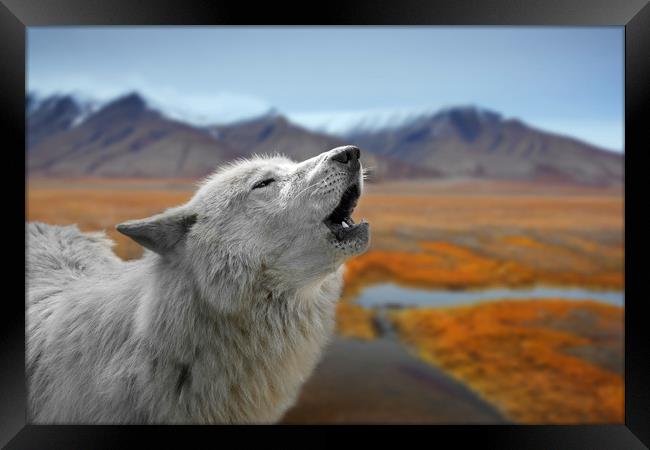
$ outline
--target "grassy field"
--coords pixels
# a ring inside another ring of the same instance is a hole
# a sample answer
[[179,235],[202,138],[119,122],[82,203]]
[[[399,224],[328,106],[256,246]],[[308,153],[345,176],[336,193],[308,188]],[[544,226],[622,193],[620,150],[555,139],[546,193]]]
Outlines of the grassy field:
[[[366,286],[388,282],[411,287],[463,290],[496,286],[517,287],[539,284],[623,290],[624,273],[623,193],[621,187],[599,188],[507,182],[454,181],[447,182],[368,184],[354,218],[365,218],[372,224],[371,250],[347,263],[343,300],[336,311],[340,336],[370,341],[378,336],[375,318],[377,311],[354,304],[354,299]],[[521,300],[442,309],[407,309],[391,313],[390,318],[402,342],[420,358],[445,370],[498,408],[512,421],[527,423],[597,423],[623,421],[623,308],[595,303],[558,299],[541,301]],[[104,230],[116,241],[115,252],[124,259],[138,258],[143,252],[140,247],[114,230],[115,223],[145,217],[188,200],[194,190],[194,182],[187,180],[29,180],[27,200],[28,219],[63,225],[76,224],[83,230]]]
[[427,287],[465,288],[495,285],[518,286],[542,282],[549,284],[621,288],[623,283],[623,203],[621,190],[616,188],[607,189],[549,186],[529,184],[470,182],[472,183],[406,184],[371,186],[360,204],[357,215],[368,219],[372,226],[372,250],[349,263],[348,287],[352,296],[356,289],[386,278],[406,284]]
[[186,180],[174,181],[151,181],[129,180],[109,181],[86,179],[80,180],[48,181],[49,180],[33,181],[28,184],[27,197],[27,220],[32,221],[41,221],[47,223],[61,225],[77,224],[82,231],[91,231],[104,230],[110,238],[116,242],[114,249],[117,255],[124,259],[132,259],[141,257],[143,248],[115,230],[115,225],[127,220],[147,217],[188,200],[194,191],[192,182]]

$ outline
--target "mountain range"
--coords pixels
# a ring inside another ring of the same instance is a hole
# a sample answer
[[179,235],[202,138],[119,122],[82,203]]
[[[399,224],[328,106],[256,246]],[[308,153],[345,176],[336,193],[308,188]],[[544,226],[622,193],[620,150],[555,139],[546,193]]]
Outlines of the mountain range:
[[371,179],[418,178],[474,178],[559,181],[586,184],[619,184],[623,182],[623,155],[602,149],[576,139],[539,130],[516,119],[507,119],[495,112],[472,106],[462,106],[414,114],[398,122],[374,123],[369,118],[360,126],[348,128],[336,134],[300,125],[275,110],[238,122],[205,126],[171,116],[135,91],[103,103],[68,95],[55,95],[41,98],[29,92],[26,97],[27,143],[27,167],[29,176],[42,177],[161,177],[196,178],[208,174],[221,163],[239,157],[265,153],[281,153],[297,160],[302,160],[339,145],[354,144],[362,148],[364,165],[371,169]]

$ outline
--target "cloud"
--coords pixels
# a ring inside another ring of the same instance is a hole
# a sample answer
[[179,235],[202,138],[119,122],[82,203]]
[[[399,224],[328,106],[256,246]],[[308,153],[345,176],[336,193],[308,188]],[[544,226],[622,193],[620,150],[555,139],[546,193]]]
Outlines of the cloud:
[[291,120],[307,128],[327,133],[342,135],[355,131],[372,131],[385,128],[394,128],[425,114],[434,114],[439,108],[410,108],[376,109],[349,111],[308,112],[289,114]]

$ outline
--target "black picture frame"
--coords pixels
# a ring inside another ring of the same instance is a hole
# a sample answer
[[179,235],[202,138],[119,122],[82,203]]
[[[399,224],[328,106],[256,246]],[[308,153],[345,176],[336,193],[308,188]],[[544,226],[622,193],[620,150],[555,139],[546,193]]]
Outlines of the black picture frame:
[[[565,0],[561,1],[525,0],[472,1],[462,0],[439,2],[404,0],[390,2],[362,1],[332,1],[316,4],[307,2],[284,7],[274,2],[251,4],[220,1],[121,0],[0,0],[0,88],[3,135],[2,145],[5,170],[1,179],[5,214],[2,221],[7,230],[3,235],[15,253],[3,265],[3,278],[21,292],[20,255],[24,258],[24,243],[14,237],[25,225],[25,190],[25,139],[25,76],[26,26],[97,25],[454,25],[625,26],[625,412],[625,423],[616,425],[532,426],[517,425],[408,427],[408,431],[438,442],[453,442],[454,447],[470,444],[491,448],[588,449],[636,449],[650,446],[650,392],[643,383],[650,379],[650,356],[647,321],[650,317],[644,313],[643,281],[640,277],[646,227],[643,218],[643,173],[650,134],[642,117],[648,117],[648,94],[650,90],[650,6],[647,0]],[[324,433],[333,443],[350,429],[345,427],[257,427],[254,434],[251,427],[168,427],[38,426],[26,424],[24,305],[17,295],[4,295],[0,332],[0,443],[8,448],[116,448],[135,443],[134,435],[145,435],[149,443],[187,442],[189,436],[215,442],[226,432],[237,432],[244,439],[263,433],[282,433],[294,437],[303,436],[303,430]],[[372,435],[381,439],[388,433],[405,428],[372,427]]]

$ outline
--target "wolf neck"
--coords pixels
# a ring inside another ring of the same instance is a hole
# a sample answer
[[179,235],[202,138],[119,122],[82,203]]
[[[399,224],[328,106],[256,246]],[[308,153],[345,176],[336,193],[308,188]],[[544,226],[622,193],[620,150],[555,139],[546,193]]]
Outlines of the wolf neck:
[[[226,422],[275,421],[293,401],[300,385],[312,370],[334,326],[334,307],[340,293],[342,269],[307,289],[274,292],[260,279],[247,294],[249,298],[223,298],[237,291],[222,285],[221,290],[206,295],[188,273],[184,274],[153,255],[147,263],[156,275],[151,297],[142,300],[136,319],[146,344],[151,361],[168,372],[178,371],[176,375],[167,373],[166,378],[176,382],[163,388],[178,396],[181,403],[183,398],[193,400],[182,407],[183,414],[167,418],[173,421]],[[236,311],[220,311],[212,307],[216,301],[245,302],[246,307]]]

